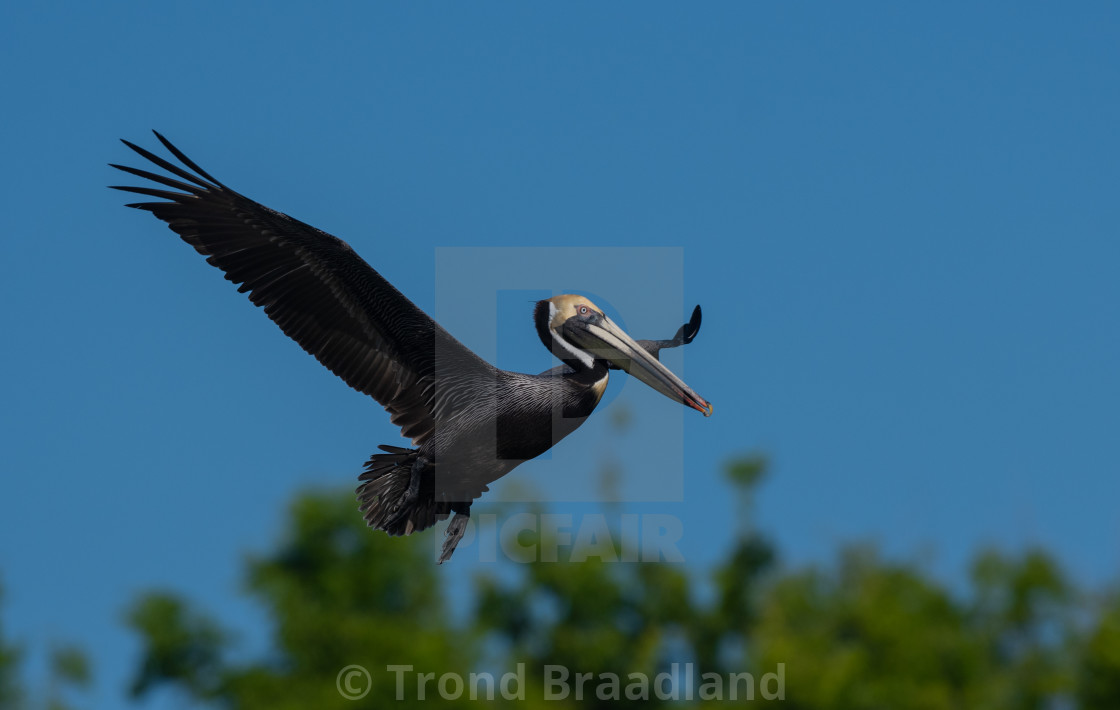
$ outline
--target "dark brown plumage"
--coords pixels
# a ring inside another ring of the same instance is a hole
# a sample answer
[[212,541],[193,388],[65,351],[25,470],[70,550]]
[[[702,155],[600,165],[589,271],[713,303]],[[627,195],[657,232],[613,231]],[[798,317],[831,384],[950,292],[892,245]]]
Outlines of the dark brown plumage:
[[[163,187],[112,186],[117,189],[160,199],[127,205],[152,213],[216,266],[297,343],[352,387],[381,403],[415,448],[385,446],[368,461],[357,496],[368,524],[396,536],[422,530],[455,512],[440,560],[447,560],[462,534],[471,503],[493,481],[526,460],[538,456],[577,427],[593,411],[605,388],[608,369],[624,368],[666,394],[710,415],[711,407],[656,361],[659,349],[690,343],[700,326],[700,307],[671,340],[633,342],[586,299],[566,295],[538,303],[535,319],[542,340],[566,365],[536,376],[498,370],[461,344],[360,258],[346,242],[241,195],[209,175],[157,132],[156,137],[187,169],[124,140],[128,147],[175,177],[121,165],[112,166]],[[597,356],[585,342],[604,345],[614,356]]]

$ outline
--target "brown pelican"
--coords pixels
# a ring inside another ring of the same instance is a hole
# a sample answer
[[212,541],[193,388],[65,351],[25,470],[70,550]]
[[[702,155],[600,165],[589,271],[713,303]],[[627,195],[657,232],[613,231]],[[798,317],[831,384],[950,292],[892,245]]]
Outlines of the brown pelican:
[[690,343],[702,320],[699,306],[671,340],[633,340],[587,297],[566,294],[537,302],[533,318],[542,343],[565,364],[535,376],[497,369],[466,348],[358,256],[346,242],[249,199],[220,183],[158,133],[156,137],[185,167],[181,167],[125,140],[125,145],[175,178],[121,165],[113,167],[164,187],[117,186],[113,188],[164,200],[127,205],[154,214],[244,291],[284,332],[350,386],[380,402],[415,448],[384,446],[367,461],[357,494],[366,523],[391,535],[408,535],[455,514],[448,526],[439,562],[449,559],[464,532],[472,502],[494,481],[525,461],[537,457],[579,426],[601,400],[611,368],[624,370],[661,393],[709,416],[713,407],[658,361],[659,350]]

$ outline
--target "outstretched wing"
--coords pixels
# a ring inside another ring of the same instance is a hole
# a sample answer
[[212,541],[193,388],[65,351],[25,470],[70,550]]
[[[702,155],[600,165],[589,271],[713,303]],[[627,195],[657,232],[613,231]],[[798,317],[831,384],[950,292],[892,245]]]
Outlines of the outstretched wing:
[[224,273],[291,338],[357,391],[370,395],[391,413],[391,419],[417,446],[427,440],[444,411],[455,407],[465,390],[454,383],[490,377],[494,368],[463,346],[359,257],[346,242],[240,195],[205,172],[157,132],[156,137],[187,169],[181,167],[125,140],[127,146],[176,178],[118,164],[113,167],[163,186],[112,186],[117,189],[165,200],[127,205],[151,212]]
[[660,349],[673,348],[691,343],[699,331],[702,315],[700,306],[696,305],[692,313],[689,322],[681,326],[671,340],[637,340],[636,342],[652,355],[655,359],[659,359]]

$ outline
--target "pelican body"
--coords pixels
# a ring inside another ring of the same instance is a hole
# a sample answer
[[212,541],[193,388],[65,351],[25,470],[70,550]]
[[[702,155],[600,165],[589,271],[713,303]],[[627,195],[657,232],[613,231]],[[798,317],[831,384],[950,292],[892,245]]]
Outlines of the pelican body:
[[413,448],[382,445],[365,465],[356,494],[366,523],[391,535],[409,535],[452,515],[438,562],[447,561],[464,533],[472,502],[493,482],[523,462],[537,457],[580,426],[601,401],[612,369],[623,369],[661,393],[709,416],[713,407],[658,361],[659,350],[690,343],[700,327],[701,309],[669,340],[633,340],[586,297],[566,294],[537,302],[532,316],[541,342],[565,364],[537,375],[499,370],[466,348],[358,256],[346,242],[240,195],[206,173],[159,133],[154,134],[184,168],[124,140],[129,148],[175,177],[121,165],[112,166],[160,186],[112,186],[161,200],[127,205],[154,214],[219,269],[291,338],[349,385],[382,404]]

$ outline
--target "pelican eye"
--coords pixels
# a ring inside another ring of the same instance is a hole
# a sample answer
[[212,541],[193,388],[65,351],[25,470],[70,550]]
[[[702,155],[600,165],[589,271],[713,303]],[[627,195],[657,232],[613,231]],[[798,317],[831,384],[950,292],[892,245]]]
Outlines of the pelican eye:
[[590,309],[585,305],[580,305],[577,310],[578,314],[582,316],[586,316],[590,313]]

